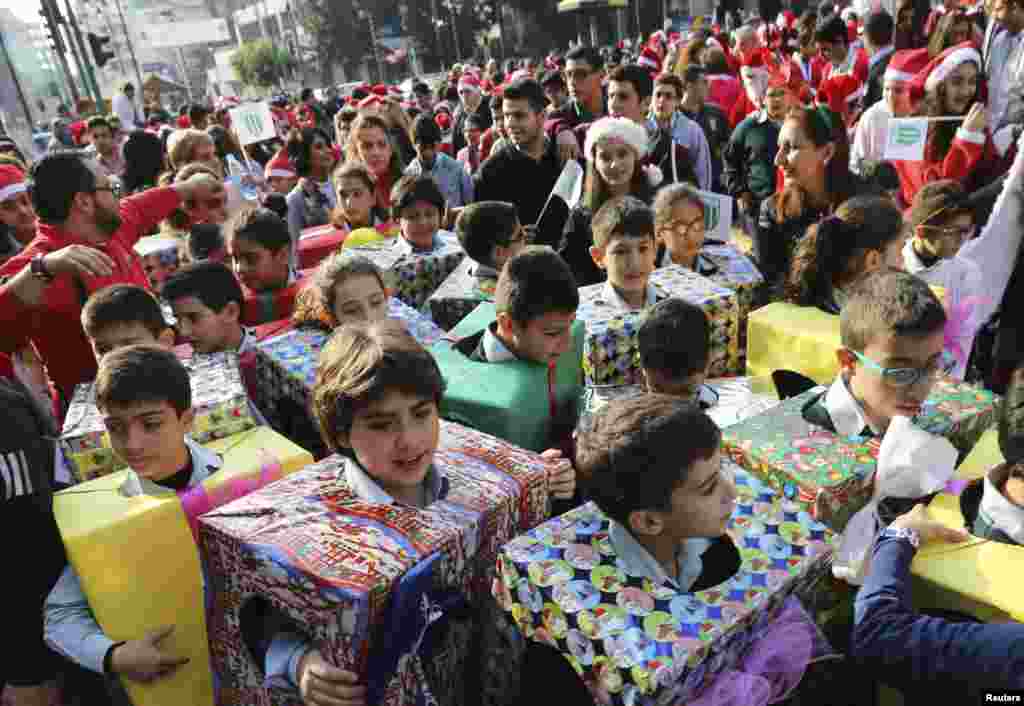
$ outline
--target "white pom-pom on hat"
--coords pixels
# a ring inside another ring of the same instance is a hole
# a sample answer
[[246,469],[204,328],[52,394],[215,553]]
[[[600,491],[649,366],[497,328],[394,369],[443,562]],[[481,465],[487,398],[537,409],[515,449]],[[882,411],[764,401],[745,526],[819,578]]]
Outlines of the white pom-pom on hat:
[[594,158],[594,148],[599,141],[607,139],[617,140],[630,146],[637,152],[640,159],[644,158],[647,154],[649,149],[649,137],[645,127],[631,120],[624,118],[605,117],[598,120],[591,125],[587,132],[584,149],[587,160],[591,162]]

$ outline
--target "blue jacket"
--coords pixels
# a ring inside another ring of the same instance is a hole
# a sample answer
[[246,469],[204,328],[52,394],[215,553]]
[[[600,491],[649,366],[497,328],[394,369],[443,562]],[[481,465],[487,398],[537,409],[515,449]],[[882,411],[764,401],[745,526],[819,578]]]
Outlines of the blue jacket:
[[1024,624],[956,622],[917,614],[913,611],[910,600],[909,569],[915,550],[907,539],[882,536],[875,546],[870,572],[856,599],[852,652],[856,657],[868,661],[883,680],[910,685],[955,679],[966,680],[986,689],[1024,689]]

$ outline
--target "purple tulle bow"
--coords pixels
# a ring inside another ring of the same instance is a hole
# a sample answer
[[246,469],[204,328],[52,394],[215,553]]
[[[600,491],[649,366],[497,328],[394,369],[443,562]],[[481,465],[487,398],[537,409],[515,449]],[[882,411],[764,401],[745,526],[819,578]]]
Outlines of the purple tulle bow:
[[828,649],[816,627],[796,598],[790,597],[776,618],[751,646],[736,668],[720,672],[697,698],[687,702],[688,706],[765,706],[785,699],[800,682],[808,664],[817,650],[824,651]]
[[198,520],[200,516],[229,502],[242,497],[283,477],[283,468],[279,461],[269,455],[257,473],[249,473],[234,477],[215,485],[209,481],[177,492],[194,538],[198,543]]

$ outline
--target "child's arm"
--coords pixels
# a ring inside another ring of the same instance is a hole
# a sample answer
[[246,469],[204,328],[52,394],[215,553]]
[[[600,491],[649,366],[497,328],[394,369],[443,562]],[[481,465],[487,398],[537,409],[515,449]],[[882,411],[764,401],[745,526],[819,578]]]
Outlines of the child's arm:
[[987,150],[989,139],[984,106],[976,103],[970,110],[962,126],[958,129],[948,152],[944,158],[938,171],[931,179],[952,179],[961,181],[967,178],[980,163]]
[[95,620],[74,569],[69,565],[63,572],[44,603],[45,639],[51,648],[80,665],[94,672],[104,673],[104,659],[116,642],[105,635]]

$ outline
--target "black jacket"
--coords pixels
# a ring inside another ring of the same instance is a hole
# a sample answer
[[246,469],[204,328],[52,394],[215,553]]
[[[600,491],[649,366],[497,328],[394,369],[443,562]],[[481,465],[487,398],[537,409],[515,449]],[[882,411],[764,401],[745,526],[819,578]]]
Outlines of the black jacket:
[[868,79],[865,95],[862,102],[863,110],[865,110],[875,103],[882,99],[883,91],[884,75],[894,52],[890,52],[886,56],[872,65],[869,70]]

